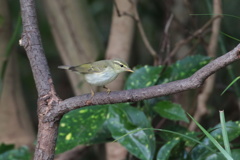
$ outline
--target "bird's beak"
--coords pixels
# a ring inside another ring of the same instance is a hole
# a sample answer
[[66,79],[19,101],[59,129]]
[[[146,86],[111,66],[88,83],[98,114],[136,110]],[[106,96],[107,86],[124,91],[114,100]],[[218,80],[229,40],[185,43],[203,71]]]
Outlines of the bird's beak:
[[129,68],[125,71],[131,72],[135,72]]

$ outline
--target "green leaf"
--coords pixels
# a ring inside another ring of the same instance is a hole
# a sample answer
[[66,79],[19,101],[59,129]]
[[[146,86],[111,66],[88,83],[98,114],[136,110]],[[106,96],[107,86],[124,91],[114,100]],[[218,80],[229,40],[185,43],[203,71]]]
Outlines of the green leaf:
[[31,159],[31,155],[28,148],[26,147],[19,147],[21,148],[9,150],[1,154],[0,155],[0,160],[29,160]]
[[236,41],[240,42],[240,40],[230,35],[223,32],[219,32],[222,34],[229,38],[230,38]]
[[235,82],[236,84],[236,80],[237,82],[240,78],[240,76],[238,77],[236,77],[227,87],[221,94],[222,96]]
[[[204,160],[226,160],[226,158],[219,152],[217,153],[211,154],[207,156]],[[240,149],[234,149],[230,152],[232,152],[232,157],[234,160],[238,160],[240,156]]]
[[[83,108],[76,110],[70,112],[63,117],[60,123],[59,132],[57,141],[56,152],[59,153],[63,152],[72,148],[80,144],[86,144],[99,143],[105,141],[106,137],[110,135],[106,134],[99,134],[104,136],[100,136],[99,137],[98,132],[106,133],[102,127],[105,122],[107,118],[106,119],[108,108],[107,104],[106,106],[102,105],[103,106],[94,106]],[[96,138],[97,134],[98,138],[102,137],[100,138],[102,139],[98,139]]]
[[[205,157],[204,160],[226,160],[226,159],[219,151],[218,153],[214,153],[209,155]],[[199,160],[202,160],[203,158],[202,156]]]
[[154,106],[154,110],[161,116],[168,119],[173,120],[182,120],[186,122],[190,122],[189,121],[185,113],[185,112],[179,104],[176,104],[169,101],[161,101],[159,102]]
[[[196,142],[189,139],[193,139],[198,139],[196,138],[200,135],[196,132],[188,131],[188,129],[182,126],[176,124],[173,124],[165,126],[164,130],[167,130],[167,132],[161,132],[161,134],[159,134],[160,137],[166,141],[170,141],[175,138],[179,138],[184,139],[184,140],[186,144],[186,145],[191,146],[195,145],[196,143]],[[168,134],[171,133],[173,134]],[[185,138],[188,137],[190,138]]]
[[148,120],[143,112],[126,104],[119,104],[117,105],[111,105],[111,107],[109,107],[109,112],[108,127],[114,138],[121,144],[125,147],[126,147],[128,151],[137,157],[142,160],[149,160],[153,159],[153,157],[155,149],[155,138],[154,133],[150,124]]
[[168,160],[172,153],[171,151],[172,151],[175,146],[179,144],[180,140],[180,138],[174,138],[173,140],[169,141],[164,145],[162,146],[158,152],[157,156],[157,160]]
[[233,159],[235,160],[239,159],[240,155],[240,149],[233,149],[232,151],[231,149]]
[[127,80],[125,86],[126,89],[132,89],[143,88],[155,85],[159,77],[161,70],[162,72],[163,67],[161,66],[153,67],[155,66],[145,66],[133,71],[135,72],[131,74]]
[[165,69],[163,73],[161,75],[159,79],[158,84],[168,83],[169,82],[173,81],[190,77],[192,75],[198,70],[210,62],[211,58],[201,55],[195,55],[191,56],[188,56],[185,58],[181,60],[179,60],[175,63]]
[[227,132],[225,118],[224,111],[219,111],[220,113],[220,121],[222,132],[223,139],[225,150],[229,153],[230,157],[231,155],[230,145]]
[[1,145],[0,143],[0,154],[6,152],[6,151],[14,149],[14,144],[6,144],[2,143]]
[[190,76],[196,72],[197,70],[201,68],[207,64],[208,64],[211,59],[211,58],[206,56],[200,55],[195,55],[191,56],[188,56],[185,58],[176,62],[176,63],[171,66],[172,68],[172,73],[170,79],[170,81],[172,81],[186,78]]
[[[240,136],[240,122],[238,121],[234,122],[230,121],[226,123],[227,133],[228,131],[228,138],[230,142],[239,136]],[[205,146],[201,145],[202,144],[198,145],[192,150],[191,155],[192,159],[205,159],[207,156],[212,155],[212,152],[211,152],[204,147]],[[210,134],[219,144],[223,144],[223,140],[222,136],[221,125],[219,124],[212,129],[214,129]],[[218,151],[214,144],[211,141],[208,137],[204,137],[206,138],[202,139],[202,143],[207,146],[208,146],[213,149],[217,152]]]

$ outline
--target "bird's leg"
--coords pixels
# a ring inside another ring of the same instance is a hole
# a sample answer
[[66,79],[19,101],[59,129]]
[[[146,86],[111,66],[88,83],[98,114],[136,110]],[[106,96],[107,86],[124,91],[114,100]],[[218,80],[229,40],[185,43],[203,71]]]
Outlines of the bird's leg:
[[95,94],[93,90],[91,85],[89,85],[91,92],[91,99]]
[[91,87],[91,96],[92,98],[95,94],[93,90],[92,89]]
[[106,89],[108,94],[110,94],[111,90],[105,86],[102,87],[105,89]]

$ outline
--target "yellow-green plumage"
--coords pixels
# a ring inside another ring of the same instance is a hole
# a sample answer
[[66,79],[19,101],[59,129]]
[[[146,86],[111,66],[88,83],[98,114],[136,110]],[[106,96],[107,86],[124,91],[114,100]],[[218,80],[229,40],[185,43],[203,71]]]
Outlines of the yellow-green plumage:
[[[133,72],[128,66],[127,63],[122,60],[118,59],[114,59],[110,60],[105,60],[97,61],[92,63],[88,63],[76,66],[60,66],[57,68],[70,70],[83,75],[85,79],[89,84],[97,86],[104,86],[106,89],[105,85],[116,79],[119,73],[126,71]],[[108,91],[110,92],[109,88]]]

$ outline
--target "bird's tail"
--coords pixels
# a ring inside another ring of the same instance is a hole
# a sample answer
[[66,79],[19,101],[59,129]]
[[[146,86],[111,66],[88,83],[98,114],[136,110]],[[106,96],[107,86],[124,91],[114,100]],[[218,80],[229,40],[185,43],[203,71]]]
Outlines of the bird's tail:
[[62,66],[58,66],[59,69],[63,69],[67,70],[76,71],[75,66],[63,65]]

